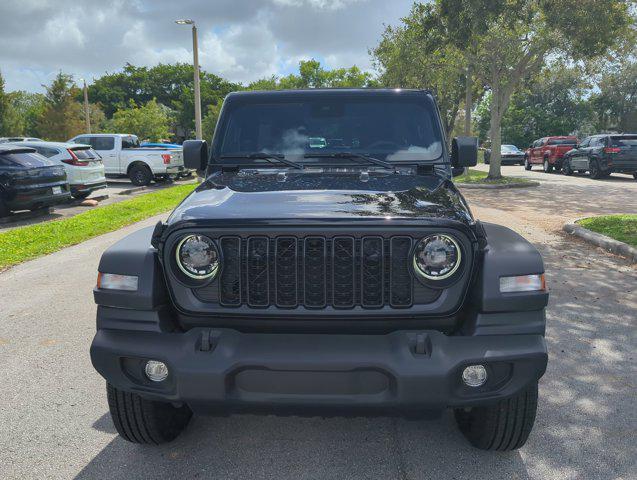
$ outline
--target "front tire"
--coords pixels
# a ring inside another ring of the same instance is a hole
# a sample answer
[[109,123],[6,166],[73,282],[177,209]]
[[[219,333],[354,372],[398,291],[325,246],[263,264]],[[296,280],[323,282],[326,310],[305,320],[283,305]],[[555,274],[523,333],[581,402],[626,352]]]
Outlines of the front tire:
[[537,382],[516,396],[498,402],[492,405],[481,407],[475,407],[469,410],[455,409],[455,418],[462,433],[473,446],[481,450],[500,451],[508,451],[518,449],[525,444],[532,429],[536,417],[538,394],[538,387]]
[[525,170],[530,171],[532,169],[532,165],[529,162],[529,161],[528,157],[525,157],[524,162],[524,166]]
[[543,169],[544,173],[551,173],[553,169],[553,167],[554,166],[550,165],[548,158],[545,158],[543,164]]
[[591,178],[596,179],[600,179],[602,176],[602,174],[598,164],[596,160],[592,160],[590,161],[589,170],[589,174]]
[[[637,179],[637,172],[633,173],[633,177],[636,181]],[[0,215],[1,217],[1,212]]]
[[120,390],[107,383],[107,395],[110,413],[118,434],[126,440],[133,443],[157,445],[172,441],[184,430],[192,416],[191,410],[185,405],[176,407],[169,403],[148,400],[136,394]]
[[566,159],[565,159],[562,166],[562,174],[568,176],[569,176],[573,174],[573,171],[570,166],[570,161]]
[[0,199],[0,218],[8,216],[10,212],[4,201]]

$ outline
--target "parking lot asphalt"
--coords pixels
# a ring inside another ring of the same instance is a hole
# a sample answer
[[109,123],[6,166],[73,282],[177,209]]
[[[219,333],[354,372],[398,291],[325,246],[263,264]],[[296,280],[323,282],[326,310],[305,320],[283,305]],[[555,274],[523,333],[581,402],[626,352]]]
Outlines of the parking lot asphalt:
[[0,380],[0,479],[36,478],[123,479],[154,478],[293,479],[633,479],[637,470],[635,366],[637,303],[637,270],[626,261],[563,234],[558,227],[564,218],[596,212],[635,211],[635,181],[613,180],[604,181],[522,172],[543,182],[540,187],[516,190],[465,192],[477,218],[507,225],[534,242],[544,256],[551,297],[547,315],[550,364],[541,384],[538,419],[527,445],[517,452],[487,453],[470,448],[456,428],[452,416],[446,412],[439,420],[421,421],[387,418],[309,418],[239,415],[223,418],[195,418],[184,434],[173,443],[158,448],[129,444],[117,436],[109,418],[103,380],[91,367],[88,350],[94,331],[95,308],[91,294],[100,253],[116,240],[144,225],[153,225],[159,216],[18,266],[0,274]]

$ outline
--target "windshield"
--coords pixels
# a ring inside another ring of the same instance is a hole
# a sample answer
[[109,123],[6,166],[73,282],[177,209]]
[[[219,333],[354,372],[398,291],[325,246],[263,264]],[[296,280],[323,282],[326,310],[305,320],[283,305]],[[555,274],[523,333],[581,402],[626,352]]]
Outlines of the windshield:
[[637,147],[637,135],[629,136],[621,136],[611,137],[611,143],[613,147],[630,147],[634,148]]
[[12,167],[35,168],[57,165],[57,163],[48,159],[45,157],[35,152],[18,152],[14,153],[8,152],[2,152],[0,155],[0,166]]
[[577,144],[577,140],[574,138],[565,138],[563,139],[550,139],[547,144],[550,145],[571,145],[573,146]]
[[502,145],[501,148],[501,153],[516,153],[521,151],[514,145]]
[[232,162],[227,158],[233,155],[242,156],[257,152],[277,154],[299,158],[312,157],[312,152],[323,156],[334,153],[359,153],[395,162],[434,161],[442,155],[442,139],[434,103],[427,97],[366,97],[327,96],[319,98],[300,98],[296,96],[276,99],[265,97],[260,104],[255,100],[231,103],[224,114],[225,119],[220,129],[217,157],[226,157],[221,162]]

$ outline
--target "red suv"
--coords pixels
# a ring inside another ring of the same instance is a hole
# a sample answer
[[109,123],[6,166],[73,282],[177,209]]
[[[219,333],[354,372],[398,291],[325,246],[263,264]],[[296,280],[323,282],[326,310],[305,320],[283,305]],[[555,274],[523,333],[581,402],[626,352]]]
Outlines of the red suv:
[[577,137],[573,136],[551,136],[542,138],[533,142],[525,152],[525,160],[524,165],[526,170],[532,170],[532,165],[537,164],[543,165],[543,172],[548,173],[554,170],[558,171],[562,168],[562,159],[565,153],[576,147],[578,143]]

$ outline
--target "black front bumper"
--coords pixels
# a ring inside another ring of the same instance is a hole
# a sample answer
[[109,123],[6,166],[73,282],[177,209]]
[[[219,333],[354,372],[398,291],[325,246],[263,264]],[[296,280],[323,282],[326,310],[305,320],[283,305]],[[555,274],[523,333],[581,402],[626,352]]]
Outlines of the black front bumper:
[[[152,399],[186,403],[196,412],[217,411],[266,411],[320,408],[342,410],[419,411],[486,404],[515,394],[542,376],[547,365],[547,352],[544,337],[536,335],[447,336],[437,331],[398,331],[384,335],[242,333],[236,330],[195,328],[183,333],[175,333],[106,329],[98,330],[91,347],[91,359],[98,372],[117,388],[138,393]],[[470,388],[461,383],[461,373],[466,365],[485,364],[490,377],[484,387]],[[160,360],[167,364],[170,372],[165,382],[153,383],[142,373],[147,359]]]

